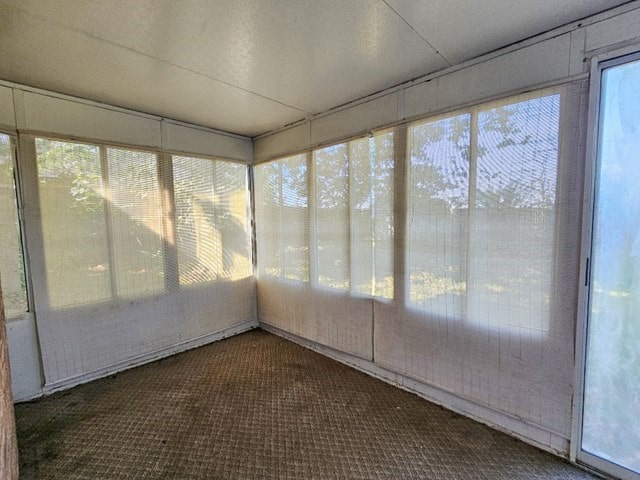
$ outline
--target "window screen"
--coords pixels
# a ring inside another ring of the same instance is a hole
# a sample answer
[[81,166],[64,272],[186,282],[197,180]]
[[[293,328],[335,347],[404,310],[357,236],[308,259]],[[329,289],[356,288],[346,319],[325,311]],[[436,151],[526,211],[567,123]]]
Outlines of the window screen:
[[111,269],[107,231],[105,191],[102,179],[102,169],[100,148],[96,146],[37,138],[36,143],[39,185],[40,209],[45,257],[45,265],[49,302],[52,308],[102,301],[111,298]]
[[356,140],[349,143],[350,179],[351,271],[352,289],[359,293],[388,298],[392,298],[394,285],[393,276],[393,239],[394,151],[393,132],[387,131],[368,138]]
[[349,158],[349,145],[341,144],[314,151],[313,155],[315,179],[315,217],[317,237],[315,246],[317,258],[317,280],[319,285],[339,289],[349,290],[350,282],[350,237]]
[[163,209],[158,182],[157,157],[154,153],[36,138],[41,218],[43,233],[47,285],[50,308],[56,308],[105,301],[115,298],[135,298],[164,291]]
[[107,168],[105,172],[108,184],[108,202],[110,222],[110,232],[116,291],[117,297],[132,298],[152,294],[164,290],[163,211],[158,182],[157,156],[153,153],[112,148],[106,148]]
[[0,134],[0,226],[0,267],[2,291],[6,316],[10,318],[20,315],[28,310],[23,254],[18,216],[16,190],[14,178],[14,147],[13,138],[8,135]]
[[304,154],[286,158],[256,166],[254,170],[255,174],[256,215],[259,219],[256,226],[258,253],[258,266],[260,275],[278,277],[305,282],[309,280],[309,227],[307,173],[307,158]]
[[500,106],[490,106],[478,112],[478,143],[476,188],[472,208],[473,220],[469,253],[471,261],[469,267],[469,307],[476,321],[486,324],[496,323],[542,330],[548,329],[555,231],[556,182],[558,159],[560,108],[560,95],[556,94]]
[[248,225],[247,166],[229,162],[189,157],[173,156],[173,165],[177,239],[180,285],[190,285],[204,283],[219,279],[238,279],[251,275],[250,252],[248,240]]
[[409,127],[408,148],[410,159],[410,193],[408,219],[409,304],[448,319],[464,319],[484,325],[507,325],[536,330],[548,329],[555,231],[555,199],[559,137],[560,94],[552,94],[485,106],[467,113],[415,124]]
[[[357,294],[393,298],[393,239],[394,217],[393,212],[394,182],[394,137],[392,131],[385,131],[372,136],[316,150],[311,154],[312,166],[311,172],[307,172],[307,155],[298,155],[255,166],[258,261],[260,274],[308,282],[310,270],[315,272],[314,284]],[[309,213],[308,186],[313,186],[313,211]],[[309,256],[309,245],[313,250],[312,261]],[[310,269],[310,260],[314,268]]]
[[410,127],[408,133],[408,149],[410,165],[408,237],[409,285],[409,304],[422,308],[433,315],[448,318],[462,318],[466,288],[467,236],[469,179],[470,131],[471,116],[467,113],[447,118],[416,124]]
[[392,131],[385,131],[372,136],[314,151],[315,208],[317,267],[317,280],[319,285],[368,295],[393,298],[393,246],[394,144]]

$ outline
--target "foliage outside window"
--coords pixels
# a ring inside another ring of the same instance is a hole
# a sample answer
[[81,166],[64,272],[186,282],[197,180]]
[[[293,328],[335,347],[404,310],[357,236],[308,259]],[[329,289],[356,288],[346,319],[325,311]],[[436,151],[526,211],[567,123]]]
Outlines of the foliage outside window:
[[[258,262],[260,274],[292,280],[309,281],[312,261],[316,276],[313,280],[317,285],[359,294],[389,298],[393,298],[393,223],[394,141],[393,132],[386,131],[372,136],[316,150],[312,154],[312,170],[308,170],[307,155],[303,154],[274,161],[255,167]],[[313,186],[313,211],[309,205],[309,186]]]
[[270,276],[305,282],[309,281],[309,222],[306,155],[303,154],[274,161],[255,167],[255,180],[256,214],[258,221],[256,227],[258,250],[258,265],[260,274]]
[[224,161],[178,156],[173,156],[173,169],[176,215],[176,227],[180,285],[191,285],[204,283],[219,279],[233,280],[246,277],[251,275],[250,251],[247,220],[247,168],[243,165]]
[[[54,308],[108,301],[112,299],[133,299],[164,293],[166,284],[193,285],[220,279],[238,279],[251,275],[248,224],[247,166],[235,163],[180,156],[172,156],[173,170],[164,173],[166,181],[160,182],[159,156],[153,152],[36,138],[36,146],[41,214],[49,305]],[[166,183],[174,186],[175,218],[169,218],[171,199],[163,197],[162,187]],[[177,250],[178,278],[167,278],[174,270],[165,271],[168,263],[175,266],[169,251]]]
[[49,303],[52,308],[104,301],[113,298],[135,298],[160,292],[164,289],[163,214],[158,182],[157,155],[150,152],[137,151],[36,138],[36,145],[41,213]]
[[316,241],[318,285],[384,298],[393,298],[394,281],[393,276],[393,245],[394,147],[393,131],[385,131],[369,137],[313,151],[315,182],[315,217],[317,236]]
[[465,319],[484,326],[507,325],[541,331],[548,330],[549,323],[555,232],[555,198],[559,148],[560,94],[555,93],[501,104],[490,104],[456,115],[414,124],[409,129],[408,146],[410,169],[408,232],[409,304],[446,319]]

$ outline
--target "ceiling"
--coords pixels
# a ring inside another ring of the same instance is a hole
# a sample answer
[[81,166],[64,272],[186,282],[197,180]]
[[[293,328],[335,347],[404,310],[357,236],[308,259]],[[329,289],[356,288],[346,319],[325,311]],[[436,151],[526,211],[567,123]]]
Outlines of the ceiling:
[[0,0],[0,79],[16,82],[249,136],[260,134],[413,78],[431,73],[544,31],[622,4],[624,0],[356,0]]

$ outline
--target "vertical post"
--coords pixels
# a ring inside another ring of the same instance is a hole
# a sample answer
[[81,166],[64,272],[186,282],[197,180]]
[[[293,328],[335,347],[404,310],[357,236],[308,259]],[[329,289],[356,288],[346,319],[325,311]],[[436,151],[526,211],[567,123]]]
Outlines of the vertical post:
[[475,288],[470,283],[472,268],[472,260],[471,249],[472,241],[477,222],[477,187],[478,165],[478,140],[479,130],[478,123],[479,109],[476,107],[470,110],[470,140],[469,155],[468,200],[466,242],[466,259],[464,276],[466,280],[465,297],[462,310],[463,318],[468,321],[470,317],[470,308],[469,304],[470,300],[469,292]]
[[407,254],[408,238],[407,214],[408,194],[410,187],[409,176],[409,165],[410,160],[407,150],[407,125],[399,125],[394,132],[394,204],[393,208],[394,218],[394,237],[393,242],[394,253],[393,257],[394,261],[394,299],[397,305],[404,306],[407,300],[409,280],[409,274],[407,266]]
[[358,267],[355,263],[355,256],[352,252],[354,247],[353,242],[356,237],[355,228],[354,224],[356,217],[355,211],[356,207],[355,203],[356,195],[354,195],[355,187],[355,178],[354,167],[352,159],[352,142],[346,142],[347,168],[347,194],[348,218],[349,226],[347,244],[348,264],[348,273],[347,271],[348,285],[347,290],[352,294],[357,293],[354,278],[354,273]]
[[317,246],[316,189],[315,178],[315,159],[311,151],[306,154],[307,170],[307,188],[308,202],[309,240],[309,285],[313,288],[317,287],[318,283],[318,269]]
[[175,197],[173,171],[173,160],[171,154],[163,152],[157,155],[157,167],[158,183],[160,191],[162,210],[162,225],[163,233],[162,237],[164,264],[164,276],[165,290],[168,292],[175,292],[180,286],[176,224],[177,219],[176,214]]
[[6,331],[6,326],[1,287],[0,285],[0,478],[11,480],[18,480],[18,459],[17,444],[13,403]]
[[247,194],[249,197],[249,209],[248,216],[249,220],[251,257],[252,270],[254,277],[258,276],[257,240],[256,219],[256,197],[255,176],[254,165],[247,165],[247,184],[248,190]]
[[116,263],[116,256],[112,221],[113,223],[112,210],[112,193],[110,185],[107,150],[104,145],[99,147],[100,155],[102,183],[102,199],[104,208],[105,222],[105,226],[108,242],[107,240],[109,261],[109,273],[111,293],[112,299],[118,296],[117,284],[118,278],[118,267]]
[[279,243],[278,247],[279,265],[279,278],[286,278],[285,271],[285,244],[283,236],[283,215],[285,212],[284,203],[283,180],[283,164],[282,160],[278,160],[278,204],[280,213],[278,217],[279,221],[278,229],[279,227],[278,235]]
[[28,254],[28,267],[26,271],[29,276],[30,292],[38,292],[38,295],[33,294],[30,306],[35,312],[46,312],[50,311],[51,300],[50,302],[44,250],[44,237],[41,218],[39,190],[38,159],[36,149],[36,142],[35,137],[25,134],[18,137],[18,145],[20,156],[16,159],[20,180],[23,211],[24,236]]

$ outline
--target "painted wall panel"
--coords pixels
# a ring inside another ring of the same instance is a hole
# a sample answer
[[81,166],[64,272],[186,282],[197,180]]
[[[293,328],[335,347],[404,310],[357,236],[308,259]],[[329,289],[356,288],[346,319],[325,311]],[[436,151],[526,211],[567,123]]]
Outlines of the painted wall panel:
[[429,82],[407,88],[405,92],[405,114],[407,118],[423,116],[433,112],[445,110],[532,86],[567,78],[569,73],[570,45],[570,35],[566,34],[559,37],[548,40],[434,79]]
[[6,87],[0,86],[0,127],[11,128],[15,128],[15,118],[14,111],[13,96],[12,89]]
[[585,29],[580,29],[570,33],[570,60],[569,73],[571,76],[583,74],[588,72],[589,64],[584,59],[585,44],[586,38],[586,33]]
[[359,104],[311,121],[311,141],[312,145],[324,144],[356,134],[365,132],[374,128],[393,123],[397,120],[397,94],[396,92]]
[[614,46],[619,43],[635,39],[640,40],[640,30],[637,28],[640,23],[640,9],[636,9],[609,19],[590,25],[586,28],[586,38],[585,49],[587,52]]
[[24,109],[25,115],[24,124],[19,124],[18,128],[33,131],[43,132],[75,137],[150,147],[161,147],[160,120],[117,111],[77,102],[26,91],[24,95]]
[[215,289],[209,285],[202,288],[188,288],[179,293],[125,303],[73,308],[43,313],[38,317],[46,388],[55,388],[59,385],[115,365],[124,365],[135,362],[136,358],[146,355],[238,325],[255,321],[255,280],[250,277],[239,281],[215,283]]
[[255,139],[253,143],[254,149],[254,160],[257,162],[270,159],[288,152],[298,152],[306,149],[311,143],[311,124],[308,122],[295,126],[278,133]]
[[42,391],[43,381],[40,363],[40,356],[34,317],[30,314],[25,314],[23,317],[9,321],[7,325],[13,396],[15,401],[30,399],[40,395]]
[[[530,355],[512,352],[508,348],[514,337],[507,331],[493,333],[472,328],[461,324],[451,325],[440,324],[408,311],[401,315],[387,306],[376,304],[375,341],[376,363],[389,369],[497,411],[513,415],[559,436],[569,438],[572,394],[571,387],[573,350],[566,347],[572,343],[572,337],[560,337],[531,339],[523,345],[523,351],[530,350]],[[458,342],[459,337],[468,339]]]
[[164,129],[163,134],[164,148],[170,151],[182,152],[244,161],[250,163],[252,160],[253,152],[252,141],[248,138],[242,138],[212,131],[204,130],[170,122],[164,122]]
[[307,284],[264,278],[258,284],[258,319],[262,322],[292,333],[296,335],[361,358],[372,359],[372,321],[372,299],[354,298],[345,293],[320,288],[312,290]]

